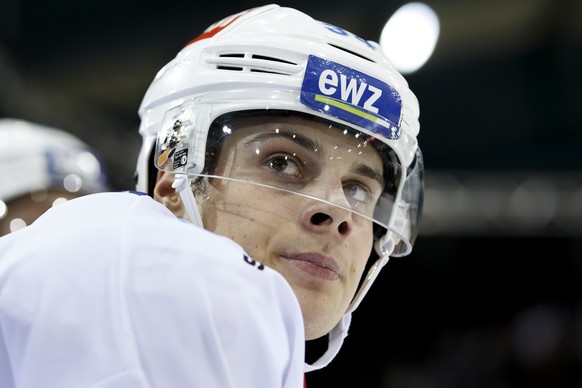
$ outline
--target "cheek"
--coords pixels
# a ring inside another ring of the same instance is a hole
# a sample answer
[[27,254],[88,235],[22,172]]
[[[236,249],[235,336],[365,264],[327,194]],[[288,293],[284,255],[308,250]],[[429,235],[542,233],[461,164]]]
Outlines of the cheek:
[[352,262],[352,271],[355,276],[354,276],[358,282],[363,275],[371,253],[373,249],[373,232],[372,227],[363,227],[358,235],[359,236],[354,236],[354,243],[351,249],[353,261]]
[[254,185],[224,182],[214,184],[205,197],[200,203],[201,213],[205,228],[229,237],[242,244],[242,240],[250,239],[258,240],[261,234],[271,232],[281,214],[281,207],[272,191],[258,188]]

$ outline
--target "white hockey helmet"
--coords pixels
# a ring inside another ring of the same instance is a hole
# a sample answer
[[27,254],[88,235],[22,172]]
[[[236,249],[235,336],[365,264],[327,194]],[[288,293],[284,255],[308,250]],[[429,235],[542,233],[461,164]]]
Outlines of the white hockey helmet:
[[[370,268],[343,319],[329,334],[329,346],[325,355],[312,365],[306,365],[306,371],[322,368],[337,354],[348,329],[352,311],[357,307],[382,267],[387,263],[389,256],[403,256],[410,253],[418,231],[423,201],[423,160],[417,141],[419,129],[419,105],[407,82],[395,69],[377,43],[365,40],[339,27],[319,21],[297,10],[272,4],[251,9],[231,16],[210,26],[202,35],[188,43],[172,60],[159,71],[146,93],[139,110],[143,143],[137,166],[137,190],[152,194],[157,169],[176,173],[179,180],[212,175],[210,158],[215,154],[226,134],[221,132],[216,123],[222,124],[234,115],[286,112],[311,115],[319,120],[325,120],[337,128],[347,128],[341,133],[359,136],[364,144],[372,144],[382,156],[385,164],[386,187],[372,214],[360,214],[354,209],[348,209],[376,222],[375,249],[372,253]],[[183,195],[191,219],[196,222],[197,205]],[[190,192],[189,185],[177,184],[179,193]]]
[[81,140],[69,133],[52,127],[42,125],[19,119],[3,118],[0,121],[0,202],[7,202],[14,198],[41,190],[57,189],[74,193],[89,193],[107,190],[107,179],[106,170],[97,153]]

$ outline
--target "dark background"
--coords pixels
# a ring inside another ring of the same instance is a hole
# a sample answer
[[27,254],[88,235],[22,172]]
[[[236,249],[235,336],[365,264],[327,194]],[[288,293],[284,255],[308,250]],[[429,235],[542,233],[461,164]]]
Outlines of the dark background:
[[[326,369],[308,374],[309,388],[340,386],[403,388],[581,387],[582,349],[582,124],[582,0],[434,0],[427,2],[440,16],[441,34],[432,58],[418,72],[405,76],[421,103],[421,143],[426,163],[426,199],[423,225],[413,253],[405,258],[392,258],[355,314],[351,330],[340,355]],[[0,0],[0,117],[17,117],[67,130],[99,149],[106,162],[114,189],[133,189],[133,176],[139,144],[137,108],[155,73],[191,39],[212,23],[228,15],[264,3],[253,1],[219,1],[208,3],[189,1],[86,0],[82,1]],[[299,8],[316,18],[339,25],[366,39],[378,40],[383,25],[403,1],[341,0],[333,2],[285,1],[278,4]]]

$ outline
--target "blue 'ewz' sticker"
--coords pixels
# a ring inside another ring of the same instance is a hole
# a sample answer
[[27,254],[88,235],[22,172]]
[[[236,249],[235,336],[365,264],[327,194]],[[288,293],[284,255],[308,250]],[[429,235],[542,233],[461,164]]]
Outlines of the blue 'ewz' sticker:
[[402,106],[402,101],[398,92],[388,84],[374,77],[335,62],[310,55],[301,89],[301,102],[310,108],[368,129],[390,139],[398,139],[400,135],[400,121]]

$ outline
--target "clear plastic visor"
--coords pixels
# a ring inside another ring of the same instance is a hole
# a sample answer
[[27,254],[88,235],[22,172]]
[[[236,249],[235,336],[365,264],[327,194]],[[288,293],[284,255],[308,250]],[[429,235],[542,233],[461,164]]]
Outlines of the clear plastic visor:
[[419,231],[421,221],[424,202],[424,160],[420,148],[417,148],[413,161],[406,170],[406,177],[401,191],[399,194],[393,221],[389,229],[394,233],[393,238],[395,245],[391,256],[403,256],[408,255],[411,251]]
[[[381,140],[348,126],[317,116],[289,110],[250,110],[227,113],[205,123],[203,110],[177,108],[165,115],[163,128],[158,137],[154,158],[157,169],[186,175],[195,183],[201,181],[211,182],[215,179],[254,185],[264,190],[273,190],[273,196],[280,195],[282,201],[288,200],[288,194],[295,194],[307,201],[315,200],[353,213],[358,216],[358,222],[370,222],[375,224],[375,238],[385,235],[387,230],[391,230],[397,246],[402,245],[395,254],[402,254],[410,250],[417,222],[411,222],[410,205],[395,206],[404,187],[407,171],[402,165],[394,150]],[[401,215],[408,220],[397,221],[395,209],[404,207]]]

